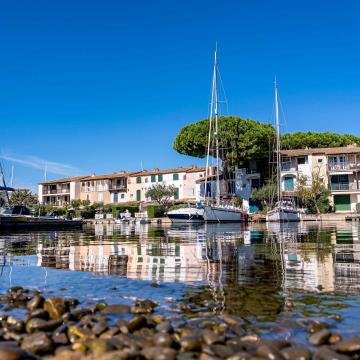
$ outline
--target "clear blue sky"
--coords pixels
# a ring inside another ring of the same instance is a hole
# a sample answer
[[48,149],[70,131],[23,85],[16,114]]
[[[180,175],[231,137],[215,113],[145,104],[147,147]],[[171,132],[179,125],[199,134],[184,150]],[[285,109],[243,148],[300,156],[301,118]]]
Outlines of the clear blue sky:
[[273,78],[277,75],[282,102],[286,115],[286,131],[306,130],[323,131],[327,130],[360,135],[360,3],[356,1],[269,1],[265,0],[203,1],[190,0],[134,1],[19,1],[2,2],[0,10],[0,122],[1,126],[0,149],[8,176],[13,163],[15,167],[15,185],[35,188],[37,182],[42,180],[44,163],[48,161],[48,179],[71,175],[139,169],[142,161],[144,168],[179,166],[204,162],[175,153],[172,142],[179,129],[187,123],[207,117],[214,44],[218,41],[220,68],[229,104],[229,113],[262,121],[270,121],[273,101]]

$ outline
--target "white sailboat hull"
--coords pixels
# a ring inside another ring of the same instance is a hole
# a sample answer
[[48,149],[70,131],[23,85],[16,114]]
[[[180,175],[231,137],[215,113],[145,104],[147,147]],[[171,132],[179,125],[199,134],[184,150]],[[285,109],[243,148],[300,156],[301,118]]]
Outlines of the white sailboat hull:
[[204,222],[204,209],[199,209],[192,207],[185,207],[173,210],[172,210],[167,213],[168,218],[174,223],[200,223]]
[[300,216],[299,212],[295,209],[294,209],[278,208],[280,209],[275,209],[268,212],[267,215],[267,221],[270,222],[293,222],[300,221]]
[[226,207],[216,206],[212,206],[204,205],[204,218],[206,222],[246,222],[248,218],[248,214],[244,211],[240,209]]

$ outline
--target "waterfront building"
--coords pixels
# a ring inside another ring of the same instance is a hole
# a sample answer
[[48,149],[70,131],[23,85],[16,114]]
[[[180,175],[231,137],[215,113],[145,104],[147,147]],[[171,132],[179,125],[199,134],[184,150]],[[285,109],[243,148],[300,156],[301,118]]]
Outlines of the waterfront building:
[[68,204],[73,200],[80,199],[80,181],[86,176],[78,176],[43,182],[39,184],[38,189],[38,199],[41,204],[55,206],[65,206],[63,205]]
[[67,178],[40,183],[38,189],[39,202],[46,205],[61,206],[68,204],[73,200],[85,200],[90,202],[90,204],[98,203],[109,204],[120,204],[132,202],[150,202],[153,200],[145,196],[147,190],[153,185],[158,183],[175,186],[176,193],[172,200],[191,201],[195,201],[198,197],[196,183],[198,179],[204,178],[205,168],[201,167],[192,166],[190,167],[181,167],[173,169],[156,169],[148,171],[127,172],[123,171],[109,174],[105,174]]
[[128,176],[134,173],[129,173],[122,171],[123,172],[108,174],[98,175],[94,174],[90,176],[86,177],[81,180],[80,195],[80,199],[89,201],[92,205],[94,203],[113,204],[119,204],[124,203],[129,201],[127,194],[127,182]]
[[198,194],[196,192],[196,180],[205,177],[205,168],[193,166],[191,167],[182,167],[162,170],[160,169],[146,170],[136,173],[134,173],[128,176],[127,186],[128,190],[128,201],[133,202],[150,202],[153,200],[146,197],[147,190],[152,186],[159,183],[169,186],[174,186],[176,190],[176,193],[172,200],[190,201],[194,201],[198,198]]
[[294,195],[300,177],[306,177],[306,186],[311,186],[314,177],[317,177],[322,184],[329,189],[331,193],[330,200],[336,212],[356,212],[356,203],[360,203],[360,147],[351,145],[346,147],[322,148],[313,148],[289,150],[281,150],[281,187],[284,195]]

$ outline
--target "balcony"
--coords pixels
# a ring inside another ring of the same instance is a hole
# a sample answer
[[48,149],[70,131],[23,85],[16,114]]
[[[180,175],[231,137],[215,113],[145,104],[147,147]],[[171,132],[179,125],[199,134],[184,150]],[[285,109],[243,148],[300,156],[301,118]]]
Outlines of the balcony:
[[281,171],[284,172],[296,172],[298,171],[297,166],[290,162],[283,162],[281,165]]
[[360,170],[360,163],[357,163],[352,162],[348,163],[330,164],[328,166],[329,171],[337,172],[346,171],[351,171]]
[[42,193],[44,194],[42,195],[47,195],[52,194],[56,195],[61,194],[70,194],[70,188],[66,189],[43,189]]
[[115,185],[110,185],[109,188],[110,191],[117,191],[126,190],[126,185],[122,184],[118,185],[113,184]]
[[360,189],[356,186],[356,183],[331,183],[329,186],[331,191],[356,191]]

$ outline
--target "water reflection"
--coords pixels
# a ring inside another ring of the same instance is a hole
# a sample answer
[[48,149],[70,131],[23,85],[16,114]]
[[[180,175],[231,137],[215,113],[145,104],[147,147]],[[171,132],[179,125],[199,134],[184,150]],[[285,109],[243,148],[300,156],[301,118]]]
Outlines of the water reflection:
[[195,227],[183,226],[174,226],[162,227],[143,224],[135,225],[123,224],[115,226],[98,224],[93,228],[87,228],[83,231],[65,232],[5,233],[0,234],[0,263],[2,267],[9,265],[16,259],[18,266],[21,261],[26,265],[26,257],[37,255],[36,264],[41,267],[122,276],[127,278],[165,282],[197,282],[208,284],[214,288],[221,288],[226,284],[249,285],[270,284],[283,291],[302,290],[313,292],[332,292],[359,293],[360,268],[359,225],[350,223],[328,224],[308,223],[274,224],[252,224],[249,228],[242,225],[223,224],[205,225]]

